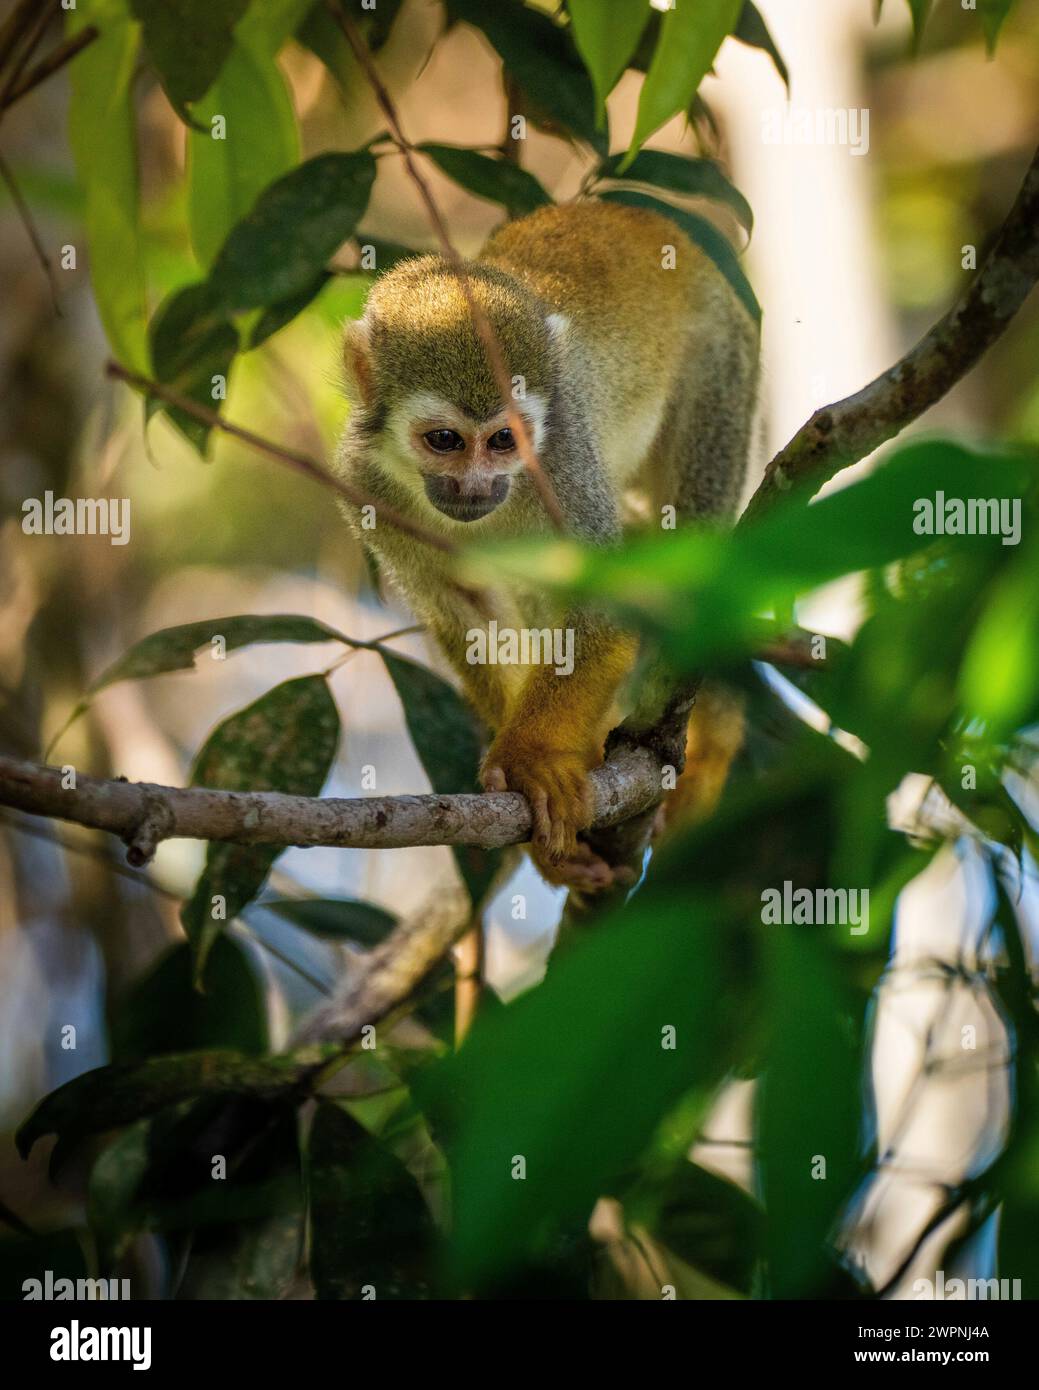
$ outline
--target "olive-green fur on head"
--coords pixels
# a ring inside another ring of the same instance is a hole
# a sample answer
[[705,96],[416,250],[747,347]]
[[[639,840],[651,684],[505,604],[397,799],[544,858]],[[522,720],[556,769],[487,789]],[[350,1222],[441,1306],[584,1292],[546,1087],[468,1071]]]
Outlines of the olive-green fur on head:
[[[377,280],[369,297],[363,324],[371,383],[377,403],[384,406],[413,393],[422,392],[445,399],[475,420],[489,419],[502,409],[502,394],[475,328],[459,277],[440,257],[428,256],[402,262]],[[501,349],[510,379],[522,375],[526,393],[547,394],[550,383],[551,348],[546,306],[528,289],[503,270],[471,262],[465,266],[472,295],[487,316]]]

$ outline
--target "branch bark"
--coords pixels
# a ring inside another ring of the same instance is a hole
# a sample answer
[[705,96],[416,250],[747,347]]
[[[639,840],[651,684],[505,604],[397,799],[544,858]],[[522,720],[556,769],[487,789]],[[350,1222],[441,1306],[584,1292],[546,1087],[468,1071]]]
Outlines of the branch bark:
[[917,419],[955,386],[1002,334],[1039,280],[1039,153],[1037,149],[1016,200],[983,265],[953,308],[900,360],[854,395],[817,411],[770,463],[741,520],[756,516],[776,497],[796,486],[810,485],[814,491],[840,470],[865,457]]
[[[62,787],[63,770],[9,757],[0,757],[0,805],[115,833],[128,845],[130,862],[139,866],[150,858],[159,842],[173,837],[253,844],[363,848],[391,848],[425,845],[478,845],[490,849],[520,843],[530,838],[530,808],[524,796],[513,792],[347,799],[293,796],[274,792],[235,792],[205,788],[177,788],[76,774],[75,786]],[[609,826],[645,810],[660,793],[660,765],[648,750],[625,749],[592,774],[596,826]]]

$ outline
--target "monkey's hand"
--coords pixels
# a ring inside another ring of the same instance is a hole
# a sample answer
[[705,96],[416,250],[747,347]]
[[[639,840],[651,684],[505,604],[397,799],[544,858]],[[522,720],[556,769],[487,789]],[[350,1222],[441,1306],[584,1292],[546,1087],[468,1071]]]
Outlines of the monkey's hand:
[[588,773],[596,759],[586,752],[572,748],[549,746],[520,725],[505,728],[497,737],[485,758],[481,773],[483,788],[492,791],[512,790],[524,794],[530,803],[533,821],[531,842],[532,856],[539,865],[558,866],[577,855],[577,832],[589,826],[592,816],[592,801]]

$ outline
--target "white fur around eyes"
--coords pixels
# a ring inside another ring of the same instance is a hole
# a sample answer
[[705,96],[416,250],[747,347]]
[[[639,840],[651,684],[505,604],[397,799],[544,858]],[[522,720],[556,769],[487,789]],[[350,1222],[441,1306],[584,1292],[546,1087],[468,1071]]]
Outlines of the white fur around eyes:
[[[415,421],[434,422],[440,427],[456,429],[461,433],[472,433],[475,429],[488,430],[505,426],[507,422],[504,410],[487,422],[477,424],[448,402],[432,393],[418,392],[404,399],[391,411],[387,423],[387,431],[397,448],[406,453],[412,449],[410,431]],[[540,449],[544,438],[547,416],[547,402],[542,396],[533,393],[516,403],[516,408],[530,426],[535,449]]]

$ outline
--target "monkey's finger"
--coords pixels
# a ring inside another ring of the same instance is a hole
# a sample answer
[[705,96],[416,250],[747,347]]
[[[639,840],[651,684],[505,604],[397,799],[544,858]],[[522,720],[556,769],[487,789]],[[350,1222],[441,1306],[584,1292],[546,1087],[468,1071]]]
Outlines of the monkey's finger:
[[549,845],[552,823],[548,808],[548,794],[542,786],[527,787],[526,792],[532,813],[532,843],[544,849]]
[[498,792],[507,790],[507,780],[504,770],[499,766],[492,766],[482,770],[481,779],[484,790]]

